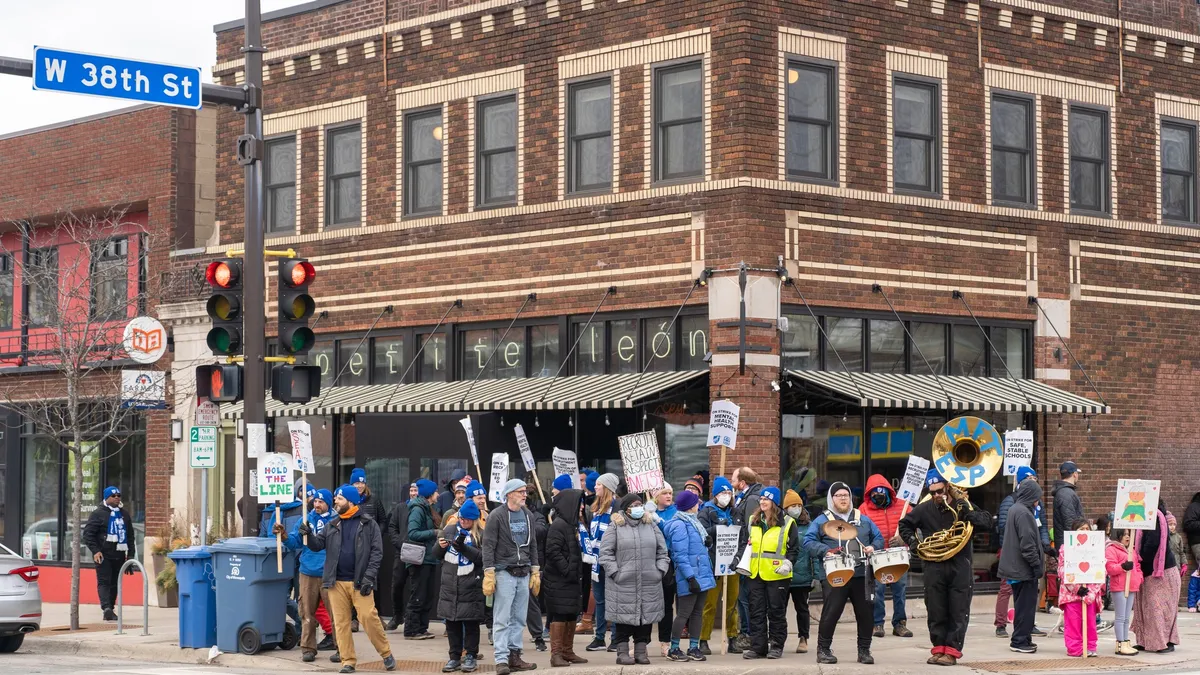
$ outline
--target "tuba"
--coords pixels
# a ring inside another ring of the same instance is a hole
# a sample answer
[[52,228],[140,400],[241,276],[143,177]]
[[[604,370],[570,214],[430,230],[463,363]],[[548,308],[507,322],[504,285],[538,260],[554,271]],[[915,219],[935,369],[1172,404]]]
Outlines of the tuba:
[[[997,430],[985,420],[971,416],[962,416],[949,421],[936,434],[933,445],[932,463],[947,481],[947,492],[957,500],[962,500],[972,509],[964,489],[983,485],[996,476],[1003,464],[1003,439]],[[958,519],[958,512],[951,506],[956,516],[953,526],[925,537],[917,546],[917,553],[924,561],[943,562],[957,555],[969,542],[973,534],[973,524]]]

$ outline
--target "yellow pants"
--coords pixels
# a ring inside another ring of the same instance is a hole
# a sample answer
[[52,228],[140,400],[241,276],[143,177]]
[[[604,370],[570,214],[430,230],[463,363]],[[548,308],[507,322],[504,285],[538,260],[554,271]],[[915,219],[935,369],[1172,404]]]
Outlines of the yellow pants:
[[302,652],[316,654],[317,650],[316,634],[317,622],[315,615],[319,603],[325,599],[327,611],[329,606],[328,597],[322,586],[322,578],[318,576],[311,576],[304,574],[300,574],[300,612],[302,620],[302,628],[300,644]]
[[343,665],[356,666],[357,662],[351,627],[352,609],[357,610],[359,622],[375,649],[384,660],[391,655],[391,649],[375,606],[373,594],[364,596],[355,590],[352,582],[336,581],[334,586],[327,591],[331,616],[335,630],[336,641]]
[[726,594],[724,608],[724,629],[727,637],[736,637],[738,633],[738,624],[737,601],[739,590],[739,578],[737,574],[717,578],[717,585],[707,592],[704,605],[702,626],[700,638],[705,641],[710,640],[715,621],[716,611],[721,592],[723,580],[726,585]]

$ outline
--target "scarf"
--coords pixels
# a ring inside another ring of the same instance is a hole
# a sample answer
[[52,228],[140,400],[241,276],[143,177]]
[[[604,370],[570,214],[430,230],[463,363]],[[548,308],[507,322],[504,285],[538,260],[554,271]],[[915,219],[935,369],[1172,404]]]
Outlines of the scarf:
[[691,524],[699,533],[703,542],[707,545],[708,537],[708,533],[700,523],[696,514],[681,511],[677,511],[676,516],[677,517]]
[[[445,561],[457,564],[457,576],[465,576],[471,573],[474,569],[474,564],[464,555],[458,550],[456,542],[452,542],[445,556]],[[464,529],[460,524],[456,526],[458,535],[464,538],[463,547],[474,545],[473,535],[469,529]]]
[[351,504],[345,513],[338,513],[340,519],[345,520],[351,518],[357,514],[359,510],[359,506]]
[[121,551],[128,551],[128,546],[126,542],[127,533],[125,528],[124,519],[120,507],[114,507],[104,504],[110,511],[107,532],[106,541],[116,543],[116,550]]

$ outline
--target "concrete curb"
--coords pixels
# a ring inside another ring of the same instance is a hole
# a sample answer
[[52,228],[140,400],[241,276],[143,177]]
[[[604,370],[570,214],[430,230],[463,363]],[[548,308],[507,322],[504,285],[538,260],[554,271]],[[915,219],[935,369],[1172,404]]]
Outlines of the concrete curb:
[[[174,642],[145,643],[125,640],[125,636],[106,635],[105,639],[86,639],[74,637],[41,637],[27,636],[20,651],[24,653],[116,658],[128,660],[196,665],[218,665],[236,668],[301,671],[328,671],[330,664],[306,663],[265,652],[251,656],[238,653],[223,653],[210,664],[207,649],[182,649]],[[127,636],[133,638],[143,636]]]

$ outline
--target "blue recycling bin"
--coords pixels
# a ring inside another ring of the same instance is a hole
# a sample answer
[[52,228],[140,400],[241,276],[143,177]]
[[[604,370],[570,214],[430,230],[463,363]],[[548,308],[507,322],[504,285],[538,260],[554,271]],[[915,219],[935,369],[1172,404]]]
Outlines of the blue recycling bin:
[[276,540],[271,538],[243,537],[231,539],[212,545],[213,571],[216,583],[216,643],[221,652],[251,654],[275,646],[285,649],[295,648],[299,638],[297,628],[286,621],[286,606],[289,588],[295,571],[295,553],[284,549],[282,571],[278,571],[276,556]]
[[167,555],[175,564],[179,595],[179,644],[181,648],[206,649],[216,644],[216,597],[211,552],[208,546],[195,546],[175,550]]

